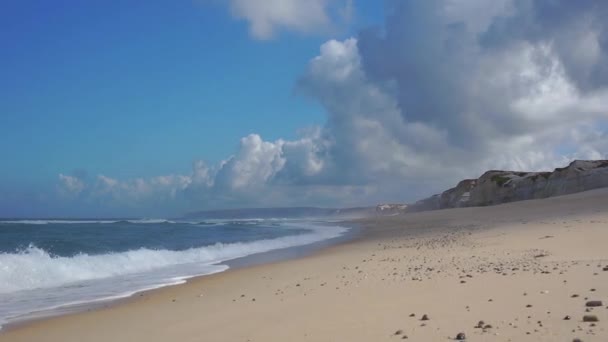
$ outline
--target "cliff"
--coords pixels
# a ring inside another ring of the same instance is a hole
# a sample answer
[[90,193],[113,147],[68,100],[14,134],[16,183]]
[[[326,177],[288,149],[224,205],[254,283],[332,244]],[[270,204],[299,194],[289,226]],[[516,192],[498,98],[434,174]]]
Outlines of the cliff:
[[470,179],[461,181],[456,187],[417,202],[409,207],[407,211],[420,211],[475,206],[484,206],[523,200],[544,198],[575,193],[608,186],[608,160],[585,161],[581,160],[576,160],[564,168],[558,168],[551,172],[532,172],[502,171],[494,170],[485,172],[479,179]]

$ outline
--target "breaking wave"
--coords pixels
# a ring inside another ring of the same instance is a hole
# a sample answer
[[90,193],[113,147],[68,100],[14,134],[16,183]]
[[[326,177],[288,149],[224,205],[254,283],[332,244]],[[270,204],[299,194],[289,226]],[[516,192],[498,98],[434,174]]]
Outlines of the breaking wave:
[[307,233],[246,242],[228,243],[221,243],[182,250],[153,249],[143,248],[121,252],[114,252],[102,254],[90,254],[82,253],[71,256],[56,256],[43,249],[33,245],[16,252],[0,252],[0,303],[0,324],[15,318],[64,307],[78,303],[87,303],[130,296],[136,292],[180,283],[191,277],[225,271],[228,267],[221,262],[254,254],[273,250],[305,245],[339,237],[349,229],[343,227],[284,223],[286,229],[306,229]]

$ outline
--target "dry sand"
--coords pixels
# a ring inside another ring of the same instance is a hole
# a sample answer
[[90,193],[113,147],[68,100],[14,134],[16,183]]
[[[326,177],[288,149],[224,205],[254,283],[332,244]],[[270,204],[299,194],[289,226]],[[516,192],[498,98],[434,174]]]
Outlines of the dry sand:
[[[123,303],[92,311],[34,322],[0,332],[0,341],[260,341],[395,341],[405,339],[416,341],[443,341],[453,339],[460,333],[465,333],[468,341],[572,341],[576,338],[586,341],[608,341],[608,189],[549,199],[521,202],[493,207],[454,209],[359,221],[365,228],[362,238],[346,244],[335,246],[305,258],[233,270],[191,281],[186,284],[148,292]],[[586,301],[602,300],[602,306],[586,309]],[[594,315],[600,320],[595,323],[582,322],[584,315]],[[487,328],[475,328],[482,319]],[[420,319],[426,314],[430,320]]]

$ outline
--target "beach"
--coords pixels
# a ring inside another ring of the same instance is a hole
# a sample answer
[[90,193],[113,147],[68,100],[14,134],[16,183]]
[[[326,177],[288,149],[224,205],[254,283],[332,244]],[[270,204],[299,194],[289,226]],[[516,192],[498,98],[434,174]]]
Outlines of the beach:
[[0,341],[266,341],[436,341],[455,339],[459,333],[469,341],[572,341],[576,338],[586,341],[608,341],[608,189],[600,189],[571,195],[485,207],[452,209],[364,219],[346,223],[361,227],[360,236],[353,240],[321,250],[301,258],[231,269],[225,272],[192,279],[184,284],[141,293],[129,299],[84,312],[45,319],[8,327],[0,332]]

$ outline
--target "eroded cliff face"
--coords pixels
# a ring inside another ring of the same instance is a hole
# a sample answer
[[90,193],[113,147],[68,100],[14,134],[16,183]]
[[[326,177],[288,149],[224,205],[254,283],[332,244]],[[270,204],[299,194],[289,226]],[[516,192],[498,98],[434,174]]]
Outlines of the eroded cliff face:
[[569,194],[608,186],[608,160],[600,160],[590,161],[576,160],[566,167],[556,169],[552,172],[525,172],[492,170],[485,173],[478,179],[463,180],[457,186],[442,193],[420,201],[408,207],[408,211],[417,211],[474,206],[483,206],[523,200],[543,198]]

